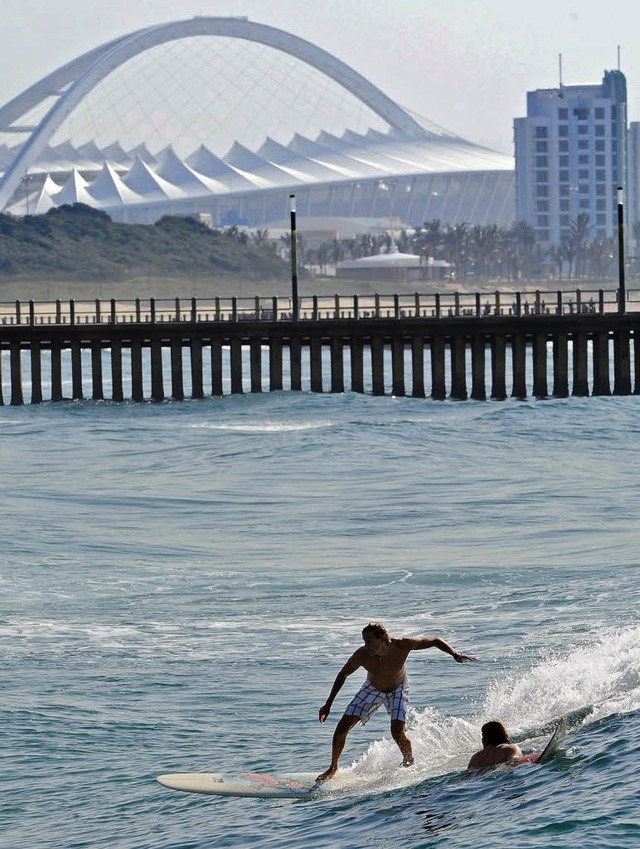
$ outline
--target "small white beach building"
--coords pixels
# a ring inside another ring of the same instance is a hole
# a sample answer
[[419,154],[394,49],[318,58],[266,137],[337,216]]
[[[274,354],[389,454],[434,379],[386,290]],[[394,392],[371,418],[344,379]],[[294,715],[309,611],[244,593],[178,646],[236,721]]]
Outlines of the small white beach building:
[[336,277],[360,280],[402,281],[437,280],[447,279],[451,275],[452,266],[448,261],[430,258],[425,262],[424,258],[414,254],[401,253],[397,250],[389,252],[340,262],[336,266]]

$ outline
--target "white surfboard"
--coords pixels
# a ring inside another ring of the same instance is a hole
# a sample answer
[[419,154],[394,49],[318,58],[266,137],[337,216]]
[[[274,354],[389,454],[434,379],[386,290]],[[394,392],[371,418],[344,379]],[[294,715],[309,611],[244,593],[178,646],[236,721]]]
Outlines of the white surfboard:
[[[166,774],[157,777],[157,781],[164,786],[179,791],[220,796],[264,798],[301,798],[349,790],[359,783],[366,787],[370,785],[372,774],[355,773],[352,769],[342,769],[331,779],[320,784],[316,783],[318,773],[306,772],[277,774],[254,772],[236,774],[216,773],[188,773]],[[566,722],[564,718],[559,721],[551,738],[542,752],[530,754],[509,762],[509,766],[520,763],[543,763],[555,756],[560,748],[567,731]]]
[[265,798],[297,798],[339,790],[346,788],[358,782],[359,776],[350,769],[339,770],[333,778],[321,784],[316,784],[317,772],[290,773],[278,775],[266,773],[248,773],[236,774],[214,773],[189,773],[167,774],[158,777],[157,781],[164,786],[179,791],[222,796]]
[[525,763],[533,763],[542,764],[553,759],[561,748],[567,732],[567,727],[566,720],[563,716],[558,722],[554,731],[551,737],[542,751],[523,756],[512,761],[507,762],[509,765]]
[[558,723],[554,732],[551,738],[548,742],[545,748],[540,755],[537,762],[541,764],[553,758],[559,751],[565,738],[567,731],[566,719],[563,716]]

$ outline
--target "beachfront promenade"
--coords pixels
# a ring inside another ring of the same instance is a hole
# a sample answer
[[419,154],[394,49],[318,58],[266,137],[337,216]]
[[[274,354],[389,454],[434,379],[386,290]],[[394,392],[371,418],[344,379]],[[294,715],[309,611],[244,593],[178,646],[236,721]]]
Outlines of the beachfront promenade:
[[618,308],[616,289],[588,291],[552,291],[301,297],[296,318],[289,298],[229,298],[35,303],[31,301],[0,304],[1,402],[15,405],[66,400],[157,401],[265,391],[364,392],[443,399],[495,399],[579,395],[640,394],[640,290],[628,290],[624,315]]

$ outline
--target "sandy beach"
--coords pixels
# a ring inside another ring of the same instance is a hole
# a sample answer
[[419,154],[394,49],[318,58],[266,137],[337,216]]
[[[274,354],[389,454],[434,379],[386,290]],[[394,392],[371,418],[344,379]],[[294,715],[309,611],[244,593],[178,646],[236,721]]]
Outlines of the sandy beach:
[[[197,278],[156,278],[142,277],[118,281],[13,280],[5,281],[0,280],[0,302],[23,301],[33,300],[37,301],[110,299],[123,300],[155,298],[159,299],[232,297],[244,298],[277,296],[284,297],[291,294],[291,280],[286,278],[259,279],[230,275],[225,277]],[[354,281],[328,277],[299,277],[298,288],[300,296],[354,295],[393,294],[412,294],[416,292],[431,294],[438,292],[472,291],[466,286],[448,281],[424,281],[419,283],[399,281]],[[496,290],[493,282],[491,290]]]
[[[262,279],[236,275],[206,278],[159,278],[141,277],[117,281],[19,280],[0,280],[0,304],[10,304],[17,300],[43,302],[59,300],[66,301],[116,300],[193,298],[203,299],[222,298],[288,297],[291,293],[291,280],[284,278]],[[450,296],[457,292],[467,296],[478,292],[488,296],[498,291],[507,295],[514,292],[556,291],[575,292],[578,287],[585,292],[596,292],[601,288],[612,292],[617,286],[617,281],[570,281],[566,280],[536,281],[495,281],[465,280],[464,282],[444,280],[406,281],[358,281],[327,277],[299,277],[298,288],[300,297],[344,295],[372,296],[377,293],[384,295],[440,294]],[[636,280],[626,282],[628,288],[638,285]]]

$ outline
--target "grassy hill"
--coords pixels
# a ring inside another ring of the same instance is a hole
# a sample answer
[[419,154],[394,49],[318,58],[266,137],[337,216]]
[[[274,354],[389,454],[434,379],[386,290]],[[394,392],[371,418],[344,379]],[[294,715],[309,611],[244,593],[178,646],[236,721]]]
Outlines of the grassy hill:
[[0,285],[14,281],[60,280],[89,282],[130,280],[134,278],[214,279],[232,274],[255,280],[286,280],[290,274],[289,266],[277,254],[270,242],[257,243],[233,228],[226,231],[212,230],[193,218],[165,217],[152,225],[130,225],[113,222],[106,214],[81,204],[73,204],[50,210],[48,214],[18,218],[0,214]]

